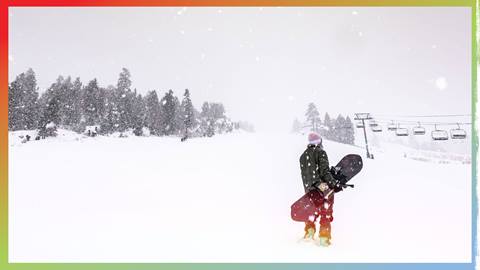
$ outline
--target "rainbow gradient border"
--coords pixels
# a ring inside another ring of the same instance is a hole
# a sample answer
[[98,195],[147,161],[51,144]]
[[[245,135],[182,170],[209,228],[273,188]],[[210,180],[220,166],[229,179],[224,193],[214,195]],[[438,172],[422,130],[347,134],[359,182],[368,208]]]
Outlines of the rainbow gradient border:
[[[51,0],[0,0],[0,99],[1,103],[0,110],[0,269],[30,269],[61,270],[78,269],[124,270],[163,269],[181,270],[188,269],[206,270],[227,269],[277,270],[294,269],[373,269],[384,270],[413,269],[458,270],[475,269],[477,250],[477,224],[478,212],[477,183],[477,170],[478,134],[476,129],[477,101],[477,66],[479,62],[477,56],[477,19],[478,5],[477,0],[317,0],[177,0]],[[115,7],[132,6],[272,6],[352,6],[373,7],[385,6],[392,7],[401,6],[426,7],[430,6],[465,7],[471,7],[472,26],[472,135],[472,263],[325,263],[242,263],[142,263],[8,263],[8,256],[8,8],[20,6],[50,7],[57,6],[73,7],[78,6],[110,6]]]

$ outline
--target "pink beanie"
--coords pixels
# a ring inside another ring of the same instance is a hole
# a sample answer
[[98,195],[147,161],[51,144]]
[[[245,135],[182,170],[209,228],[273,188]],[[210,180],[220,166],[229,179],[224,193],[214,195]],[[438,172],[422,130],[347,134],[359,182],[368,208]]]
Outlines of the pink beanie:
[[317,133],[313,132],[308,135],[308,140],[310,144],[314,144],[317,145],[322,143],[322,139],[320,135]]

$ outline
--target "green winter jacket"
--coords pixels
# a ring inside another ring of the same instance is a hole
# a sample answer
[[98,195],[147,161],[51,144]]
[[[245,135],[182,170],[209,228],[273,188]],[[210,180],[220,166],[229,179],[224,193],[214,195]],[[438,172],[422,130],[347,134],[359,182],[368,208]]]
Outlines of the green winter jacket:
[[305,192],[307,192],[317,187],[320,183],[325,182],[331,187],[335,186],[334,185],[334,179],[330,173],[330,168],[327,154],[320,145],[308,145],[306,150],[302,154],[300,157],[300,166],[302,178],[304,186]]

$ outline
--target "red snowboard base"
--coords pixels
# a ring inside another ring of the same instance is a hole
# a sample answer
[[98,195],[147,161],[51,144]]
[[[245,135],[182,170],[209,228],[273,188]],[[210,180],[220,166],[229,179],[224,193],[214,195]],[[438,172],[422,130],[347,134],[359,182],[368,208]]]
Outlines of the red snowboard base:
[[321,204],[325,202],[324,195],[317,188],[307,193],[294,203],[291,207],[291,217],[294,221],[305,222],[314,220],[314,218],[320,214],[320,210]]

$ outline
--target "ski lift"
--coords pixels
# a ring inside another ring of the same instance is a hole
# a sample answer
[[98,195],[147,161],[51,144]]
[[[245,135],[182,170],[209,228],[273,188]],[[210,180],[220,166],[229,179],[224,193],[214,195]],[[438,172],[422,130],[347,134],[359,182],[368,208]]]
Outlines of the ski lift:
[[400,126],[398,125],[395,131],[396,136],[408,136],[409,134],[408,129],[406,128],[400,128]]
[[364,126],[362,122],[357,122],[356,127],[359,128],[364,128]]
[[450,130],[451,138],[454,139],[465,139],[466,137],[466,131],[463,129],[461,129],[459,124],[457,122],[457,127],[456,129],[452,129]]
[[413,130],[413,134],[416,135],[425,135],[426,132],[424,127],[422,127],[420,123],[419,121],[418,126],[414,127]]
[[377,126],[372,126],[371,129],[373,132],[382,132],[382,127],[379,125],[375,125]]
[[398,128],[397,127],[393,121],[391,121],[393,122],[389,124],[387,128],[389,131],[394,131]]
[[371,120],[369,123],[370,127],[374,127],[378,126],[378,124],[375,120]]
[[431,135],[433,140],[448,140],[449,136],[448,137],[448,132],[445,130],[441,130],[437,129],[437,125],[435,125],[435,130],[432,131]]

